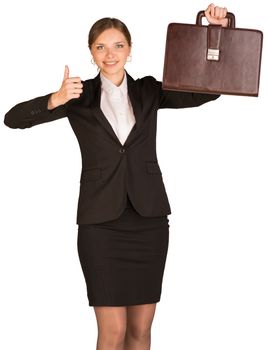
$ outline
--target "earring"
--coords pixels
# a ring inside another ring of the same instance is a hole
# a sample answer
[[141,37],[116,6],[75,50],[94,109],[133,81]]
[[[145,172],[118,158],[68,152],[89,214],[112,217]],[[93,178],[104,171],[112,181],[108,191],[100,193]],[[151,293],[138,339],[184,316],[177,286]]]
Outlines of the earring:
[[95,64],[95,62],[92,56],[91,61],[91,62],[94,66]]
[[131,62],[132,60],[132,56],[130,54],[127,58],[127,62]]

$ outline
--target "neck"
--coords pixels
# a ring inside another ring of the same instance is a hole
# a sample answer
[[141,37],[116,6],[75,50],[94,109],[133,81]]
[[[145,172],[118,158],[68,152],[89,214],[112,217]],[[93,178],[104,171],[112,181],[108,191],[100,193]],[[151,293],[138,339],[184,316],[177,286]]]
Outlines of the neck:
[[112,74],[106,74],[105,72],[101,71],[101,72],[105,78],[109,79],[111,82],[117,86],[120,86],[124,78],[125,73],[124,69],[123,71],[118,73]]

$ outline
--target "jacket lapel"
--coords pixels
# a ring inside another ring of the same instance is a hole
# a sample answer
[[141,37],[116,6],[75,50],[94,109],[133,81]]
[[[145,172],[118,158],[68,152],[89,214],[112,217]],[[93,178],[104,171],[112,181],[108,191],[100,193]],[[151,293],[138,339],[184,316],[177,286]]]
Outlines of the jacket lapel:
[[133,110],[136,122],[133,128],[127,138],[125,144],[127,146],[133,142],[135,138],[138,134],[139,130],[141,130],[142,120],[141,99],[138,85],[134,79],[127,73],[128,93]]
[[127,77],[128,93],[131,103],[136,121],[136,124],[138,128],[140,123],[141,109],[141,103],[137,85],[134,79],[127,73]]
[[94,96],[92,102],[92,106],[93,114],[97,119],[100,123],[114,140],[120,143],[120,142],[112,127],[100,108],[101,90],[101,85],[100,74],[98,74],[93,80],[93,91],[95,95]]

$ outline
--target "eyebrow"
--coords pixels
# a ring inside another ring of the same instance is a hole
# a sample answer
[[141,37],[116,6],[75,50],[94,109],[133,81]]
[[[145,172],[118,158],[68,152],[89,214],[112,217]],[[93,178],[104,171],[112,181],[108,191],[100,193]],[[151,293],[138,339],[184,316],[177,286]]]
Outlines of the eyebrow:
[[[114,44],[121,44],[126,42],[124,41],[121,41],[113,43]],[[99,42],[101,43],[97,43],[94,45],[104,45],[106,44]]]

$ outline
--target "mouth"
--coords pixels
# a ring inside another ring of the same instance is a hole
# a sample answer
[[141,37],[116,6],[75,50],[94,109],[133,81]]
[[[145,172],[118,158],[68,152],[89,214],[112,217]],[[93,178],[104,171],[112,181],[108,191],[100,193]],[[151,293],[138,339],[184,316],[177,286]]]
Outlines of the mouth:
[[112,67],[115,66],[118,62],[119,61],[107,61],[102,63],[106,66]]

